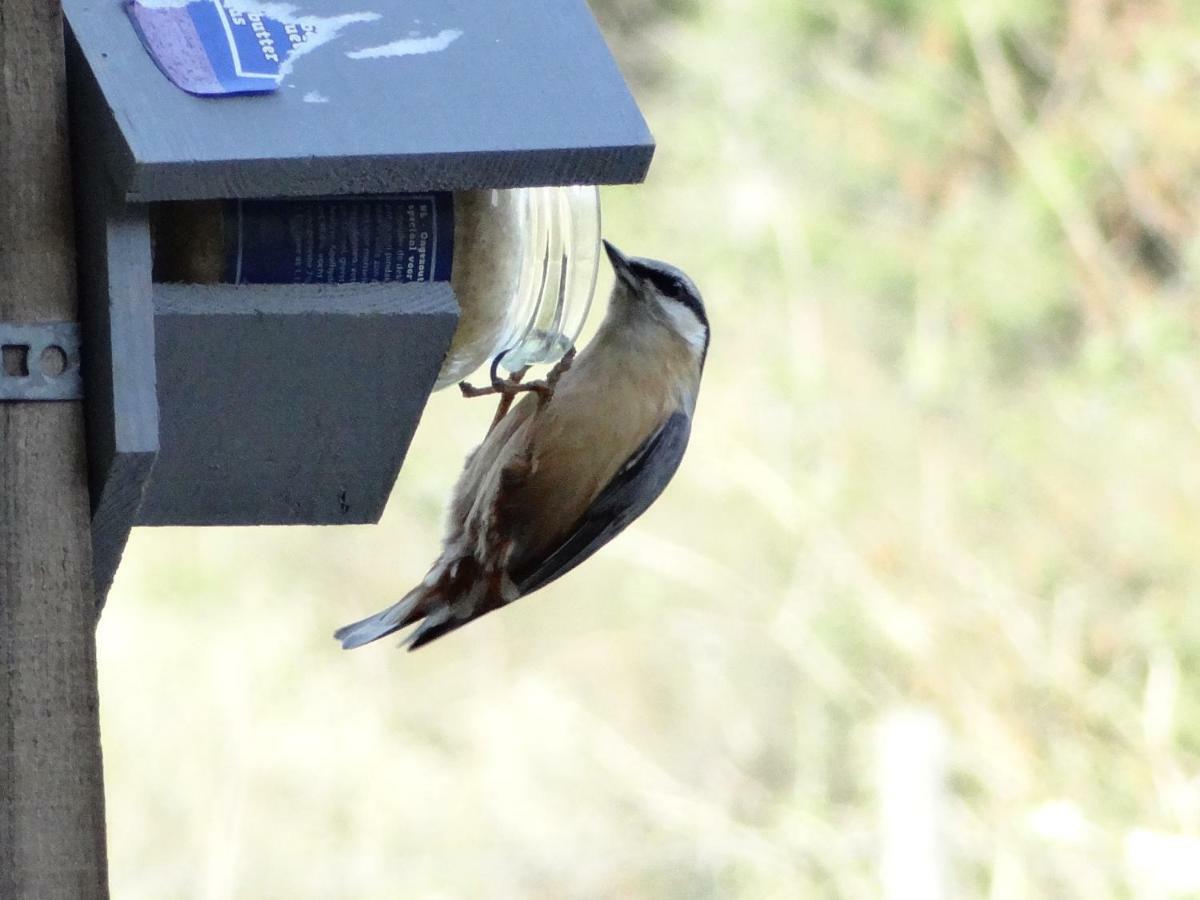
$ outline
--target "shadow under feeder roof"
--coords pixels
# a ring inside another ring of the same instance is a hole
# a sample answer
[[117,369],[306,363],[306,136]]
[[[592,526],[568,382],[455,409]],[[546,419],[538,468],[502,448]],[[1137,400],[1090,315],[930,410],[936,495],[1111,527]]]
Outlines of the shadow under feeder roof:
[[[448,282],[329,285],[153,285],[147,203],[171,200],[340,195],[642,181],[650,164],[654,143],[584,0],[528,0],[504,5],[491,0],[329,0],[298,7],[295,14],[342,22],[334,38],[299,57],[274,94],[200,99],[172,85],[143,48],[119,0],[64,0],[79,230],[81,308],[96,581],[102,599],[111,583],[131,527],[138,524],[346,524],[378,521],[457,323],[458,307]],[[455,35],[437,52],[390,56],[378,49],[417,35]]]

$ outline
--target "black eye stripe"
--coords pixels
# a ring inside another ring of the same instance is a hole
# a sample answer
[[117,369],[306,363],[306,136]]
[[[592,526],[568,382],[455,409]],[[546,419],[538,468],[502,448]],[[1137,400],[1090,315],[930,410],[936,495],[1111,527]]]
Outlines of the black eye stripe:
[[709,327],[705,309],[693,286],[686,279],[676,272],[666,271],[655,266],[647,266],[638,261],[633,261],[630,266],[633,274],[651,283],[657,291],[667,299],[677,302],[691,310],[705,327]]
[[646,273],[646,276],[659,291],[665,295],[677,298],[687,292],[686,287],[680,279],[663,273],[651,271]]

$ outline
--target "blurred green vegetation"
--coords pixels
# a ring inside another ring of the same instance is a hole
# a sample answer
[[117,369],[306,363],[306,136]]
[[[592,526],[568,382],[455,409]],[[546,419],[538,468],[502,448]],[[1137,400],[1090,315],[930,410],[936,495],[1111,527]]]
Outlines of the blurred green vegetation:
[[542,593],[412,656],[379,647],[341,654],[329,631],[393,599],[422,574],[435,551],[442,500],[492,410],[443,393],[432,403],[380,528],[145,531],[136,534],[99,631],[115,897],[727,898],[920,896],[886,873],[883,760],[908,758],[879,723],[908,710],[943,737],[932,858],[947,897],[1179,898],[1200,895],[1200,361],[1196,296],[1200,259],[1200,5],[1179,0],[666,0],[593,3],[660,143],[648,184],[605,191],[606,234],[627,250],[678,262],[704,289],[715,333],[691,451],[673,487],[645,518],[585,567]]

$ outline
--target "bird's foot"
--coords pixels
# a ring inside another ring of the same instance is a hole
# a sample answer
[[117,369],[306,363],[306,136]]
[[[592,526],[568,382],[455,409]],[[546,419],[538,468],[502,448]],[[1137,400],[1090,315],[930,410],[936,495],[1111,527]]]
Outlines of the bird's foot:
[[500,395],[501,399],[492,427],[506,415],[516,395],[520,393],[533,392],[538,394],[540,405],[550,400],[558,382],[565,372],[570,369],[576,354],[576,350],[573,345],[556,365],[551,369],[546,378],[524,383],[521,380],[528,371],[529,365],[514,372],[506,379],[499,378],[498,367],[504,354],[500,354],[493,360],[490,371],[491,383],[488,387],[476,387],[465,381],[458,383],[463,398],[475,398],[485,396]]
[[549,390],[551,395],[558,382],[561,378],[571,367],[576,355],[576,349],[573,344],[564,355],[548,373],[545,382]]
[[530,366],[523,367],[511,373],[507,379],[501,379],[498,370],[499,364],[505,354],[501,353],[493,359],[490,370],[491,384],[487,387],[476,387],[465,381],[459,383],[460,392],[464,398],[473,398],[496,395],[500,396],[498,407],[488,430],[489,434],[506,415],[518,393],[538,389],[540,382],[520,383]]
[[502,398],[511,396],[523,389],[528,388],[519,384],[530,367],[526,366],[514,372],[506,379],[499,378],[498,365],[503,353],[494,359],[490,371],[490,385],[486,387],[475,387],[465,380],[458,383],[463,398],[474,398],[499,394]]
[[572,367],[576,352],[574,344],[547,374],[545,378],[522,386],[538,394],[538,402],[539,408],[545,405],[553,396],[560,378]]
[[524,384],[519,383],[520,375],[526,371],[522,369],[520,373],[515,373],[508,379],[501,380],[484,387],[477,387],[466,381],[459,382],[459,387],[463,398],[475,398],[496,395],[504,397],[510,397],[522,392],[533,390],[542,382],[531,382]]

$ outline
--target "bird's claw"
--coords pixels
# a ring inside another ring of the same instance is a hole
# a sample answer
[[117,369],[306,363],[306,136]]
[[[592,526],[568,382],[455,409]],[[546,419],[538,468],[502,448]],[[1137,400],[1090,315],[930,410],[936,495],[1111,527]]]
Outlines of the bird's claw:
[[576,349],[573,344],[569,349],[550,371],[545,380],[552,394],[554,388],[560,379],[571,367],[576,355]]
[[501,409],[496,419],[502,418],[516,394],[527,392],[537,393],[541,402],[545,402],[552,398],[556,386],[563,374],[570,369],[576,354],[576,349],[573,345],[550,371],[545,378],[525,383],[521,381],[530,367],[526,366],[514,372],[505,380],[498,375],[498,365],[504,354],[499,355],[493,360],[490,371],[491,383],[488,387],[476,387],[465,381],[458,383],[463,398],[473,398],[495,395],[501,395]]
[[458,386],[464,398],[474,398],[499,394],[503,396],[508,396],[528,388],[524,386],[519,387],[521,380],[528,370],[528,365],[514,372],[506,379],[501,379],[498,374],[497,367],[500,356],[492,364],[491,375],[491,384],[486,387],[475,387],[465,380],[460,382]]
[[474,398],[493,395],[500,395],[500,402],[488,430],[489,434],[506,415],[518,393],[530,391],[538,391],[540,395],[544,382],[532,382],[522,385],[521,380],[528,371],[529,366],[523,367],[511,373],[507,379],[500,378],[498,370],[499,364],[505,354],[501,353],[493,359],[490,369],[491,384],[487,387],[476,387],[465,381],[459,383],[460,392],[464,398]]
[[529,390],[536,392],[539,398],[539,405],[546,404],[553,396],[560,379],[572,366],[577,351],[573,344],[566,353],[547,374],[545,378],[524,386]]

